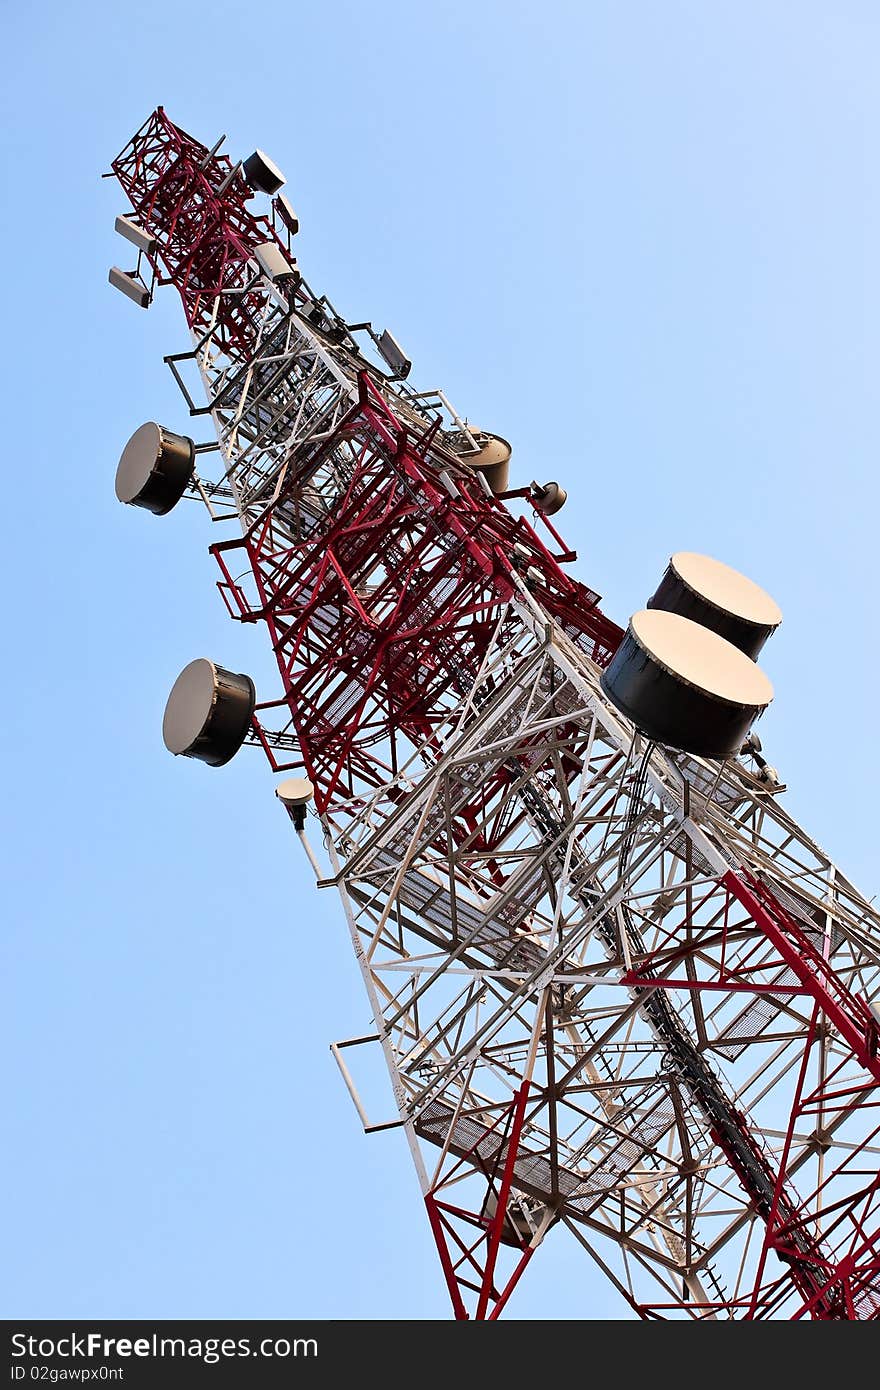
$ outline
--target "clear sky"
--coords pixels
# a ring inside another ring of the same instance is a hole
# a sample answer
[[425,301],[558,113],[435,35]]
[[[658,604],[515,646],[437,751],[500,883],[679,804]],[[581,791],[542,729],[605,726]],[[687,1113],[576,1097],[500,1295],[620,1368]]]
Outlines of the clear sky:
[[[778,691],[760,734],[789,788],[785,803],[870,896],[876,889],[878,456],[880,9],[868,0],[594,0],[290,3],[131,5],[4,6],[3,173],[4,628],[6,917],[3,938],[2,1316],[445,1318],[448,1302],[405,1144],[397,1132],[364,1138],[327,1046],[368,1029],[366,1002],[335,896],[317,893],[256,749],[217,772],[164,753],[159,730],[167,689],[192,656],[209,655],[273,688],[265,634],[231,624],[215,591],[209,520],[194,504],[161,521],[115,502],[113,469],[128,434],[149,417],[186,431],[189,423],[161,356],[188,346],[180,303],[166,290],[146,315],[108,288],[107,266],[127,259],[112,224],[123,197],[100,173],[156,104],[209,145],[224,131],[236,158],[261,145],[284,169],[302,224],[297,253],[306,276],[352,318],[390,327],[414,360],[414,381],[442,386],[463,413],[514,442],[513,478],[558,478],[571,492],[561,528],[581,555],[577,570],[619,622],[644,604],[673,549],[707,550],[766,585],[786,617],[762,660]],[[509,1309],[509,1317],[624,1317],[627,1311],[562,1231],[552,1231]]]

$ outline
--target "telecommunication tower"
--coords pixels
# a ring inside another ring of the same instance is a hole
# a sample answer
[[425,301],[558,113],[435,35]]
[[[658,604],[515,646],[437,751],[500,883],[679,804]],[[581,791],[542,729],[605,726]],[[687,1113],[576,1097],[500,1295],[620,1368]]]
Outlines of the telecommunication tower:
[[[190,414],[214,431],[206,442],[149,422],[124,447],[115,482],[120,500],[162,515],[187,496],[234,530],[210,546],[230,617],[266,626],[279,671],[279,689],[260,699],[249,677],[203,657],[183,670],[168,700],[163,735],[169,750],[220,767],[244,744],[261,745],[279,781],[275,789],[320,883],[337,889],[370,1004],[369,1028],[332,1049],[365,1129],[400,1127],[411,1153],[456,1318],[497,1319],[544,1240],[576,1240],[641,1318],[875,1319],[880,1313],[880,1013],[880,917],[781,803],[782,786],[750,727],[773,694],[755,659],[782,616],[763,590],[719,561],[676,552],[647,607],[621,630],[568,570],[574,559],[552,520],[566,499],[557,481],[511,486],[507,441],[460,416],[441,391],[414,389],[407,357],[391,333],[348,321],[304,279],[291,250],[299,226],[279,169],[260,151],[237,163],[176,127],[158,107],[111,164],[129,204],[115,226],[136,252],[136,267],[110,270],[111,283],[144,308],[158,285],[174,285],[182,299],[191,343],[166,357]],[[364,1047],[382,1051],[398,1113],[371,1124],[351,1064]],[[305,829],[317,820],[327,860],[322,865]]]

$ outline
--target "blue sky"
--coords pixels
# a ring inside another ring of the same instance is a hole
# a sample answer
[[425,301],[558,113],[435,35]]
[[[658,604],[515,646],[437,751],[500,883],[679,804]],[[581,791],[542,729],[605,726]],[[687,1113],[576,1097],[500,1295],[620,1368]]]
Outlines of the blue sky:
[[[112,477],[122,443],[148,417],[185,431],[188,421],[161,355],[187,347],[182,312],[169,291],[144,315],[106,285],[121,194],[98,176],[155,104],[209,145],[224,131],[235,157],[262,145],[283,168],[303,225],[297,253],[306,276],[352,318],[390,327],[412,357],[419,385],[441,385],[463,413],[514,442],[514,479],[558,478],[570,491],[561,529],[581,555],[577,570],[619,622],[645,602],[673,549],[706,550],[761,581],[780,602],[786,621],[762,658],[778,694],[760,732],[787,785],[786,804],[870,896],[880,884],[875,855],[878,438],[880,11],[856,0],[495,2],[266,4],[249,17],[229,2],[144,9],[8,6],[1,23],[10,60],[2,84],[5,464],[5,732],[3,997],[5,1258],[0,1276],[0,1310],[6,1317],[447,1317],[446,1293],[402,1137],[363,1137],[327,1047],[367,1029],[366,1003],[335,897],[315,891],[260,754],[246,751],[221,773],[165,754],[159,732],[166,693],[181,666],[203,653],[272,685],[263,634],[230,624],[216,590],[207,517],[193,505],[161,521],[116,503]],[[627,1311],[563,1233],[552,1232],[523,1282],[509,1317],[618,1318]]]

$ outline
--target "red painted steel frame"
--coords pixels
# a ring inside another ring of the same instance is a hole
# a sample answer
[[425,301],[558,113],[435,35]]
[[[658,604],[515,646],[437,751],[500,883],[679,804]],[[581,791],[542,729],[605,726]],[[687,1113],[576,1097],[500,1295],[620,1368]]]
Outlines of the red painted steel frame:
[[181,294],[188,324],[195,333],[205,332],[216,323],[219,343],[232,357],[246,357],[256,338],[254,311],[258,300],[252,296],[221,293],[246,287],[253,277],[247,264],[257,244],[278,240],[268,219],[252,215],[245,204],[254,196],[242,177],[234,177],[220,197],[216,191],[233,169],[227,155],[211,155],[208,149],[169,120],[162,107],[158,107],[112,164],[112,170],[130,199],[134,216],[143,228],[160,236],[159,250],[147,258],[161,282],[173,284]]
[[[551,614],[579,638],[593,659],[605,665],[620,640],[620,630],[599,611],[595,594],[567,576],[529,524],[486,496],[471,472],[458,468],[456,500],[444,489],[438,473],[456,467],[451,457],[438,458],[424,440],[411,440],[366,375],[360,375],[360,399],[323,447],[329,454],[343,439],[354,447],[357,460],[349,485],[325,531],[294,546],[272,524],[296,482],[293,477],[244,537],[211,546],[224,575],[220,586],[230,612],[244,621],[265,620],[318,806],[323,811],[336,797],[353,795],[357,779],[381,782],[386,763],[372,765],[371,746],[393,746],[401,732],[413,743],[430,738],[434,721],[466,693],[479,668],[502,606],[513,595],[514,544],[528,549],[527,564],[540,574],[541,598]],[[252,603],[230,569],[230,555],[244,550],[256,581]],[[366,596],[366,585],[379,571],[382,579]],[[365,605],[382,614],[376,620]]]
[[[529,1092],[529,1083],[523,1082],[506,1114],[500,1115],[460,1160],[458,1167],[474,1157],[486,1136],[497,1128],[503,1132],[489,1179],[491,1192],[497,1186],[495,1211],[492,1215],[471,1211],[443,1200],[438,1194],[455,1182],[458,1168],[453,1168],[425,1197],[426,1207],[452,1302],[456,1319],[465,1320],[469,1318],[462,1293],[463,1287],[472,1290],[478,1296],[473,1320],[497,1320],[532,1256],[536,1245],[518,1234],[509,1219],[509,1201]],[[519,1247],[520,1257],[500,1291],[495,1285],[495,1273],[499,1249],[506,1232],[506,1243]],[[479,1232],[470,1242],[461,1233],[468,1225]]]

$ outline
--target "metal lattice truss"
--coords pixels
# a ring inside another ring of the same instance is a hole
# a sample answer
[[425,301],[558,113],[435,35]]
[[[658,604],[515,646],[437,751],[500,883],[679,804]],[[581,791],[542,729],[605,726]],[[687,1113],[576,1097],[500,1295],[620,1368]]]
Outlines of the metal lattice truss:
[[[113,163],[136,217],[157,237],[152,273],[181,290],[194,346],[167,359],[194,415],[210,414],[217,439],[199,447],[200,474],[191,485],[215,520],[236,518],[242,535],[211,547],[221,568],[220,591],[234,619],[267,624],[282,693],[258,706],[252,733],[276,769],[303,768],[312,780],[329,863],[326,873],[300,832],[322,886],[338,886],[371,1007],[370,1032],[333,1048],[366,1129],[398,1125],[407,1135],[457,1317],[497,1317],[540,1243],[568,1228],[642,1317],[872,1318],[880,1315],[878,1024],[880,918],[779,804],[778,795],[737,761],[710,763],[651,745],[608,704],[598,680],[621,635],[564,567],[574,557],[546,518],[514,517],[468,465],[478,446],[467,425],[438,391],[419,393],[367,360],[345,321],[296,274],[276,283],[261,271],[253,249],[270,238],[290,254],[277,218],[252,217],[248,189],[226,159],[179,131],[159,109]],[[382,1049],[397,1109],[391,1121],[370,1125],[354,1074],[361,1049]],[[191,370],[209,399],[197,406],[186,377]]]
[[[845,1266],[857,1317],[880,1308],[872,1248],[863,1251],[876,1198],[876,1075],[820,1017],[818,1002],[832,961],[837,988],[865,1027],[854,997],[877,991],[879,922],[867,904],[743,767],[712,765],[645,747],[605,705],[594,667],[524,599],[500,630],[442,759],[408,791],[409,770],[358,809],[333,814],[328,844],[400,1104],[459,1311],[469,1283],[485,1308],[503,1306],[507,1284],[497,1274],[483,1286],[488,1222],[507,1176],[514,1199],[503,1234],[515,1249],[513,1275],[557,1219],[570,1227],[640,1312],[792,1317],[831,1295],[832,1272]],[[701,1089],[685,1080],[680,1063],[640,1003],[647,991],[661,995],[712,1075],[737,1127],[747,1127],[759,1172],[767,1177],[768,1209],[762,1214],[712,1128]],[[785,930],[805,958],[796,971],[741,901],[748,884],[786,906]],[[796,1229],[821,1256],[790,1263]]]

